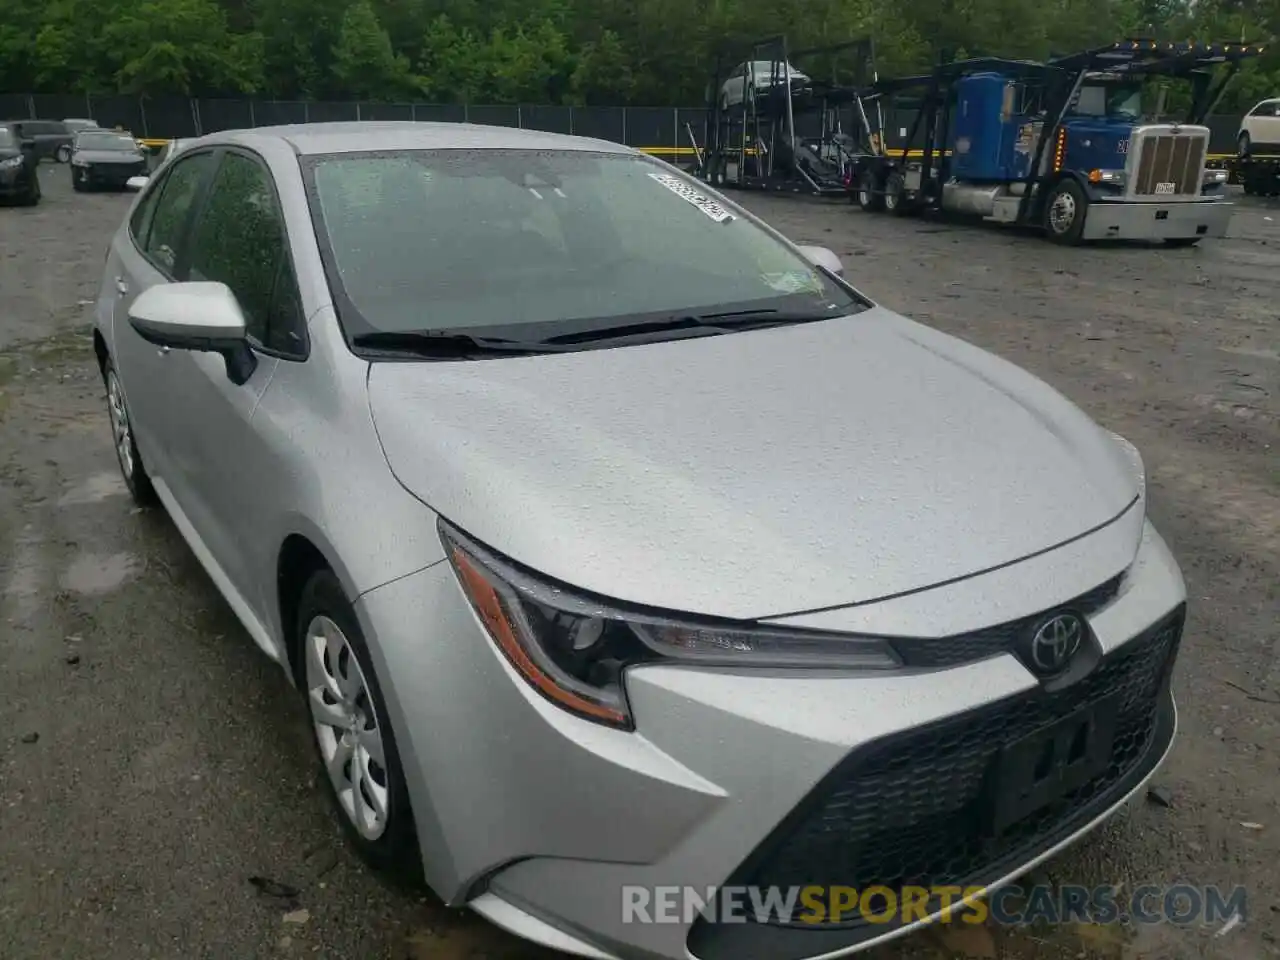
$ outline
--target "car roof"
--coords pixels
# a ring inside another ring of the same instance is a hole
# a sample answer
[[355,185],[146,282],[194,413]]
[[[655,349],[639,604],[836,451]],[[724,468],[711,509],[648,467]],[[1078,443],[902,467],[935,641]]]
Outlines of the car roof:
[[200,138],[201,143],[238,143],[249,147],[267,140],[286,141],[298,154],[305,155],[374,151],[394,151],[424,149],[509,149],[604,152],[639,155],[639,151],[609,141],[524,129],[448,122],[384,121],[353,121],[347,122],[298,124],[225,131]]

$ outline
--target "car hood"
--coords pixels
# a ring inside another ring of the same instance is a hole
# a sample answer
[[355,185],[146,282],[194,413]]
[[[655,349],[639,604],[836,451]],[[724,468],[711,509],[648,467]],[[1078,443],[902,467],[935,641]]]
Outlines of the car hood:
[[750,619],[868,601],[951,581],[1024,558],[1106,525],[1135,501],[1139,482],[1118,444],[1067,400],[1030,374],[963,342],[878,308],[843,319],[726,335],[563,354],[468,361],[372,364],[368,384],[372,415],[390,467],[403,486],[439,513],[497,551],[547,576],[606,597],[673,610]]
[[89,163],[106,165],[110,164],[129,165],[141,163],[145,158],[139,153],[129,153],[121,151],[99,150],[80,150],[75,153],[74,159]]

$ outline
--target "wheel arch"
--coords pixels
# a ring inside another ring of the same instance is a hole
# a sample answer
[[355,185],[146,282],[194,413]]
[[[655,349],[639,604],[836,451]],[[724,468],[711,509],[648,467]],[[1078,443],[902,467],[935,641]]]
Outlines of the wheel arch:
[[322,538],[312,533],[293,531],[283,538],[276,559],[276,610],[281,645],[286,656],[289,677],[295,685],[301,686],[301,663],[297,622],[298,612],[303,590],[313,575],[324,570],[332,572],[338,579],[349,601],[354,605],[358,596],[347,572],[340,563],[330,559],[335,555]]
[[99,328],[95,326],[92,332],[92,340],[94,352],[100,373],[105,374],[106,363],[110,356],[110,352],[104,336]]

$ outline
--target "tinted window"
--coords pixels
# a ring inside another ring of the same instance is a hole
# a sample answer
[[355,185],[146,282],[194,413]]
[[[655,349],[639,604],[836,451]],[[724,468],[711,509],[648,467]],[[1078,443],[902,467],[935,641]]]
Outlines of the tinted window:
[[130,136],[118,133],[102,131],[86,131],[78,134],[75,139],[75,145],[77,149],[97,151],[109,151],[136,152],[138,148],[135,140]]
[[179,243],[213,155],[206,152],[182,158],[174,164],[164,182],[160,186],[156,209],[146,236],[140,239],[144,250],[159,266],[171,273],[175,268]]
[[52,121],[41,121],[37,120],[24,123],[24,128],[28,136],[51,135],[66,134],[66,129],[61,123]]
[[297,354],[302,342],[296,287],[287,254],[287,238],[269,172],[262,163],[238,153],[226,154],[213,180],[210,195],[191,236],[188,280],[224,282],[235,294],[245,316],[249,334],[269,348]]
[[858,301],[775,237],[741,215],[709,205],[699,185],[667,165],[635,155],[510,150],[447,150],[393,154],[342,154],[315,160],[314,191],[335,270],[329,281],[343,291],[367,326],[379,330],[474,327],[748,308],[848,312]]

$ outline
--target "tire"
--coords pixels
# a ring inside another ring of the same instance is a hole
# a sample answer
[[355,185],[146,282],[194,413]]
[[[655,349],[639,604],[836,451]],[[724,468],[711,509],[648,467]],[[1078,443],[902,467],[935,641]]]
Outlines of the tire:
[[[377,677],[359,622],[335,574],[323,569],[312,576],[302,591],[295,628],[299,654],[298,674],[311,723],[321,778],[347,840],[363,860],[376,870],[398,880],[416,884],[422,880],[421,855],[402,766]],[[340,751],[350,758],[330,773],[331,761]],[[351,776],[361,770],[369,772],[354,782]]]
[[63,144],[58,147],[54,153],[54,157],[57,162],[64,165],[70,161],[72,151],[69,145]]
[[877,192],[874,174],[869,170],[864,172],[860,178],[855,194],[855,200],[863,211],[870,212],[881,212],[884,208],[884,196],[882,192]]
[[88,188],[87,179],[83,177],[77,168],[72,168],[71,173],[71,178],[73,191],[78,192],[86,192]]
[[905,193],[905,179],[900,172],[895,171],[889,174],[884,184],[884,207],[885,211],[896,216],[905,216],[909,211],[909,205]]
[[108,413],[112,429],[112,439],[121,473],[132,498],[139,507],[147,508],[155,506],[159,500],[138,451],[125,396],[112,361],[109,356],[104,363],[102,372],[107,393]]
[[22,205],[34,207],[40,203],[42,196],[37,167],[36,172],[33,172],[31,185],[28,191],[23,197],[21,201]]
[[1079,184],[1070,178],[1061,180],[1050,192],[1044,206],[1044,228],[1047,236],[1053,242],[1064,245],[1077,245],[1081,243],[1088,207],[1088,199]]
[[1163,241],[1166,246],[1173,248],[1185,248],[1194,246],[1200,242],[1200,237],[1185,238],[1167,238]]
[[1237,145],[1238,151],[1238,156],[1243,158],[1249,156],[1251,148],[1251,139],[1250,135],[1246,130],[1239,134]]

